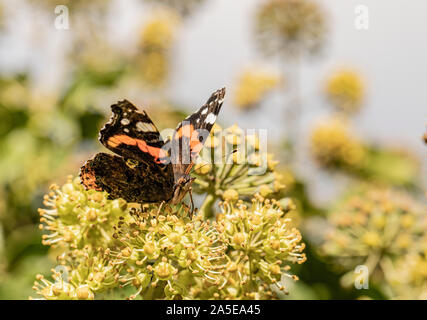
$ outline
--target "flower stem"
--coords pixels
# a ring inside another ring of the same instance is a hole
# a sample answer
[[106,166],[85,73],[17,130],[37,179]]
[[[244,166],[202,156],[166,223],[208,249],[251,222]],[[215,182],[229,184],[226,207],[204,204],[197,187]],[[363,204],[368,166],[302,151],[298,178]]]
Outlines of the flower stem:
[[213,217],[214,214],[212,208],[213,210],[213,206],[217,198],[214,194],[210,194],[210,192],[205,199],[200,209],[201,215],[202,213],[203,220],[207,220]]

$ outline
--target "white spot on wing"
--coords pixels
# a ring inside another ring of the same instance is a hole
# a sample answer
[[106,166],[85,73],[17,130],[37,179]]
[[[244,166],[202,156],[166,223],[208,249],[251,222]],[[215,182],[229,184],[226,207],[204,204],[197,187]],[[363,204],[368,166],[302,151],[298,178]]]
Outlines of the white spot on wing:
[[207,106],[206,108],[202,110],[201,114],[203,115],[207,113],[208,109]]
[[155,127],[150,123],[145,123],[140,121],[136,123],[136,128],[138,131],[147,132],[155,132],[157,131]]
[[144,131],[144,127],[142,121],[141,123],[140,121],[136,123],[136,129],[139,131]]
[[210,124],[214,124],[216,120],[216,115],[212,113],[210,113],[205,120],[205,122]]
[[127,118],[123,118],[121,121],[121,124],[124,125],[128,125],[130,122]]

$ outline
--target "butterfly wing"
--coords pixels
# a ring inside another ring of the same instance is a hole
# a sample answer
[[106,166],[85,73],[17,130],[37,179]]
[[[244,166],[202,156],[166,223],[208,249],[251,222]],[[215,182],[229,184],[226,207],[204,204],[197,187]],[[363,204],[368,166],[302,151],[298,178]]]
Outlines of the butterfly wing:
[[125,99],[111,106],[112,112],[112,116],[108,123],[100,130],[99,141],[106,147],[117,154],[127,158],[137,160],[141,162],[162,164],[167,156],[162,148],[164,144],[159,132],[145,111],[139,112],[136,106]]
[[173,168],[175,182],[184,175],[188,174],[203,146],[214,124],[222,106],[225,94],[225,87],[214,92],[202,107],[179,124],[171,140],[171,160]]
[[145,111],[139,112],[137,108],[126,99],[111,106],[112,112],[112,117],[100,131],[99,139],[102,144],[118,155],[99,153],[92,159],[88,160],[81,169],[80,174],[82,184],[88,189],[93,189],[101,191],[107,191],[111,199],[122,198],[130,202],[157,202],[170,199],[172,195],[174,182],[173,177],[173,169],[171,165],[161,160],[167,156],[161,148],[164,144],[159,132]]
[[111,199],[122,198],[129,202],[156,202],[167,201],[173,198],[178,179],[187,174],[191,168],[214,124],[222,105],[225,93],[225,88],[215,91],[201,108],[178,125],[171,142],[172,146],[170,162],[159,132],[149,117],[144,111],[140,112],[133,104],[126,100],[121,101],[111,106],[113,114],[109,122],[101,129],[99,139],[101,143],[116,154],[99,153],[85,163],[80,172],[82,184],[88,189],[92,189],[108,192]]
[[[166,201],[172,198],[174,182],[171,167],[161,167],[155,163],[147,164],[144,162],[136,162],[131,160],[127,160],[120,156],[104,153],[97,153],[95,157],[87,161],[80,170],[80,176],[82,183],[87,189],[91,189],[108,192],[111,199],[122,198],[129,202],[136,202],[141,203]],[[166,173],[167,168],[171,171]]]

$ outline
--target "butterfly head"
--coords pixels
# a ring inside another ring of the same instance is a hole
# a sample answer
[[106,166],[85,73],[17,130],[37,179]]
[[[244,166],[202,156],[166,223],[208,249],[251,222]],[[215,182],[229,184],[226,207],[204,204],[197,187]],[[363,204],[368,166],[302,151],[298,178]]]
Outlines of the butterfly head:
[[194,178],[189,175],[184,175],[180,178],[179,178],[175,184],[174,189],[173,197],[171,201],[172,204],[177,204],[181,202],[186,194],[190,191],[192,182],[196,179]]

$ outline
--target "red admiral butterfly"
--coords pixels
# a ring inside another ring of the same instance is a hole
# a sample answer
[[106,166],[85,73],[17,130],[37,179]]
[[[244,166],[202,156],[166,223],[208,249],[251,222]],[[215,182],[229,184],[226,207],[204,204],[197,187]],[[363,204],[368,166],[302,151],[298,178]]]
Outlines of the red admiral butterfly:
[[168,202],[175,204],[180,203],[188,191],[191,195],[191,185],[194,179],[189,174],[195,160],[200,152],[222,106],[225,93],[225,87],[213,93],[206,103],[197,111],[180,123],[176,129],[171,141],[163,142],[159,132],[145,111],[139,112],[133,104],[126,100],[121,101],[111,106],[113,114],[109,122],[100,130],[99,141],[106,147],[116,154],[99,153],[85,163],[80,171],[81,181],[85,188],[101,191],[106,191],[111,199],[122,198],[129,202],[147,203]]

